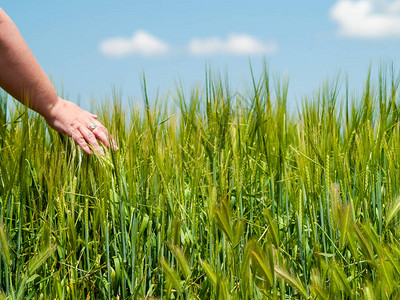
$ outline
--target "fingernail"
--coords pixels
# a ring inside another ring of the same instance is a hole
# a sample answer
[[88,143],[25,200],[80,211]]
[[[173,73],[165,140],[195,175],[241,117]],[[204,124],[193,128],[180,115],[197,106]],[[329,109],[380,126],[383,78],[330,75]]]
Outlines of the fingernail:
[[114,139],[112,139],[111,142],[111,148],[115,151],[119,149]]

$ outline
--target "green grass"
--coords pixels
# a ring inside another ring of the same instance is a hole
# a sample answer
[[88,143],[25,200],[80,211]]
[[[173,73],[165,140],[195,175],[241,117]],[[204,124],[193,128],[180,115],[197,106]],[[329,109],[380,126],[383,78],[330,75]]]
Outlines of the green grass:
[[295,113],[287,108],[288,81],[271,79],[267,68],[258,80],[253,75],[251,87],[246,93],[233,90],[222,80],[207,72],[204,87],[195,88],[188,96],[178,87],[173,97],[175,105],[170,109],[162,99],[148,99],[145,87],[142,101],[125,110],[118,95],[93,109],[118,141],[120,150],[101,156],[86,156],[70,140],[49,129],[42,118],[20,106],[10,105],[13,101],[5,95],[0,96],[0,288],[9,299],[135,299],[144,297],[174,299],[279,299],[296,298],[331,299],[394,299],[400,297],[400,229],[399,224],[400,196],[400,117],[399,76],[393,70],[382,67],[375,80],[368,74],[363,90],[357,94],[351,91],[344,80],[323,84],[317,91],[303,99]]

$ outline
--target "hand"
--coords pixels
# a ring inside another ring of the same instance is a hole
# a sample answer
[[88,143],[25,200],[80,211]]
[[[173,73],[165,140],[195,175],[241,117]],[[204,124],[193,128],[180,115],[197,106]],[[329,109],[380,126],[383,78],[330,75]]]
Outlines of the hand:
[[[111,145],[114,151],[118,149],[114,140],[102,123],[97,120],[97,116],[82,109],[75,104],[59,97],[56,103],[44,116],[48,125],[57,131],[73,138],[78,145],[88,154],[93,154],[93,152],[89,145],[97,152],[104,155],[104,153],[97,140],[107,147]],[[88,129],[92,123],[98,126],[92,130]]]

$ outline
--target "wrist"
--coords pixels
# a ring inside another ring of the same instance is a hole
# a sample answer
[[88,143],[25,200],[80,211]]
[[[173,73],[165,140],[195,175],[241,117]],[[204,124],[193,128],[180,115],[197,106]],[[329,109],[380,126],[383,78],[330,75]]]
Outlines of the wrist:
[[55,117],[56,113],[60,108],[60,106],[64,100],[61,98],[57,96],[55,97],[53,97],[46,101],[46,105],[44,105],[37,110],[36,111],[40,114],[47,120]]

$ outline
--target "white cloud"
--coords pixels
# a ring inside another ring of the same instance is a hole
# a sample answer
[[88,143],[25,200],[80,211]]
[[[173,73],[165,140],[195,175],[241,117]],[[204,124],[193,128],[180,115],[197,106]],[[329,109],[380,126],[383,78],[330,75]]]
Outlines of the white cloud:
[[262,42],[251,36],[244,34],[230,34],[225,41],[217,37],[208,38],[202,39],[193,39],[189,42],[188,49],[189,53],[196,55],[230,54],[235,55],[267,54],[272,54],[278,52],[278,46],[275,42],[266,43]]
[[101,53],[105,55],[110,57],[119,58],[128,56],[133,55],[152,56],[157,55],[163,55],[168,53],[170,49],[169,45],[157,38],[144,31],[136,31],[132,37],[128,38],[118,37],[107,39],[100,43],[100,49]]
[[370,38],[377,38],[400,37],[400,0],[395,0],[391,1],[387,0],[359,0],[355,1],[351,0],[340,0],[331,8],[330,15],[331,18],[338,23],[339,27],[338,34],[347,37]]
[[[272,54],[278,52],[278,45],[274,42],[265,43],[249,35],[243,34],[230,34],[225,40],[217,37],[213,37],[201,39],[195,38],[191,39],[184,51],[191,55],[216,55],[220,54],[241,55],[259,55]],[[99,50],[103,55],[115,58],[120,58],[133,55],[151,56],[158,55],[164,55],[174,53],[182,53],[183,48],[175,47],[171,47],[166,43],[144,31],[136,31],[133,36],[128,38],[120,37],[109,38],[101,42],[99,46]]]

